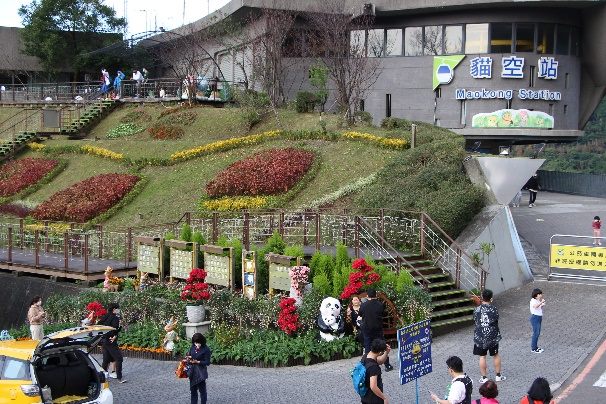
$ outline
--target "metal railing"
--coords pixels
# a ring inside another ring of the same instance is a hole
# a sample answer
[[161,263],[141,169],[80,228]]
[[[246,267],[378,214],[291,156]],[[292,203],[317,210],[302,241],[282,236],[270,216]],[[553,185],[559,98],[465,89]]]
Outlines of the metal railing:
[[142,81],[129,80],[123,80],[119,88],[109,87],[107,94],[101,94],[102,81],[23,84],[1,84],[5,91],[0,91],[0,103],[5,102],[15,103],[22,102],[43,102],[48,98],[55,102],[78,101],[85,101],[108,97],[113,98],[147,98],[188,99],[188,90],[193,89],[191,99],[222,102],[231,101],[235,87],[244,89],[245,84],[241,82],[227,81],[206,78],[190,79],[169,77],[163,78],[146,79]]

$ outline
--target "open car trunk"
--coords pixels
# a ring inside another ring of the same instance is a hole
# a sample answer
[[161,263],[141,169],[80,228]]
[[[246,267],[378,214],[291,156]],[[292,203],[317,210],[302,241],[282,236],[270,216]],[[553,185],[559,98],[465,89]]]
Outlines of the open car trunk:
[[101,392],[102,384],[101,376],[88,356],[82,351],[78,349],[74,349],[66,352],[58,352],[43,356],[37,359],[33,364],[36,375],[36,378],[41,389],[48,387],[50,391],[50,396],[43,395],[43,399],[45,403],[62,404],[68,403],[72,404],[91,401],[97,398]]

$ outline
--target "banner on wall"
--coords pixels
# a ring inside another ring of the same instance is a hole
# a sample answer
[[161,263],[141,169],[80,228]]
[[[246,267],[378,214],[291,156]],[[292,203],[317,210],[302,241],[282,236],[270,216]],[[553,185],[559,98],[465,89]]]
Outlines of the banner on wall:
[[517,109],[502,109],[492,112],[475,114],[472,118],[472,128],[528,128],[551,129],[554,127],[554,117],[542,111],[532,111],[525,109],[515,110]]
[[433,90],[435,90],[441,85],[450,83],[454,77],[454,71],[456,67],[465,57],[465,55],[450,55],[446,56],[434,56],[433,63]]

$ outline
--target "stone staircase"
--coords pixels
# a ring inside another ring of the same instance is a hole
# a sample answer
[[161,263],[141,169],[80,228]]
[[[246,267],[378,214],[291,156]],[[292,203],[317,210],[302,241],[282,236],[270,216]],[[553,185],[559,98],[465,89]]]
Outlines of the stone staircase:
[[88,130],[102,119],[118,105],[118,100],[100,100],[92,103],[85,107],[83,111],[78,118],[75,119],[63,126],[60,133],[63,135],[67,135],[69,139],[80,139],[86,136]]
[[15,153],[19,151],[26,146],[26,143],[37,138],[36,132],[21,132],[15,136],[13,140],[6,141],[0,144],[0,162],[4,160]]
[[[417,255],[406,257],[406,260],[430,282],[428,286],[432,301],[431,305],[432,309],[431,319],[432,333],[435,335],[443,334],[465,325],[469,325],[473,323],[473,312],[476,306],[465,290],[457,288],[455,283],[449,274],[444,272],[430,260],[423,256]],[[419,278],[419,276],[411,272],[415,278]]]

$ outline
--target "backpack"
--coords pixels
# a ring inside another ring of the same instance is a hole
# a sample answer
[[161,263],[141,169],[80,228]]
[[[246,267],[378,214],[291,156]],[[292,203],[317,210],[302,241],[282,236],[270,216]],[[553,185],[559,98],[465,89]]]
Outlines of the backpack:
[[354,389],[362,398],[366,395],[368,391],[368,387],[366,384],[366,373],[367,367],[361,359],[350,372],[352,379]]

